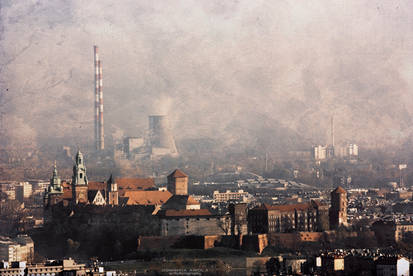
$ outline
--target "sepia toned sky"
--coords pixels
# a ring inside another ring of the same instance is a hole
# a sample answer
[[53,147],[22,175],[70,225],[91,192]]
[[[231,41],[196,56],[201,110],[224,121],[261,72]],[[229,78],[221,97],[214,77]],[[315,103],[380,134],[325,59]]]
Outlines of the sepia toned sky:
[[3,116],[4,144],[44,144],[50,137],[93,140],[94,73],[93,66],[93,45],[98,45],[103,66],[105,136],[119,137],[142,135],[147,127],[147,116],[151,114],[168,114],[177,139],[210,137],[224,144],[260,145],[260,141],[294,148],[313,143],[327,143],[331,116],[334,116],[337,143],[354,142],[367,146],[403,143],[411,139],[413,119],[413,1],[345,0],[284,1],[212,0],[208,1],[68,0],[43,1],[37,0],[0,0],[0,103]]

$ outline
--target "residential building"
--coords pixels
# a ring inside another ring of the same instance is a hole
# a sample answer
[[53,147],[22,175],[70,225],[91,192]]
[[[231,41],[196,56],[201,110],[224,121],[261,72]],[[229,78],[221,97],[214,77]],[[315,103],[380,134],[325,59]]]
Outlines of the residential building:
[[407,234],[413,234],[413,223],[407,222],[396,223],[393,221],[386,221],[380,220],[373,223],[372,228],[375,234],[378,243],[382,246],[390,246],[397,242],[401,241],[405,238]]
[[380,258],[376,260],[376,275],[379,276],[406,276],[410,275],[409,272],[410,263],[409,260],[403,257],[380,257]]
[[16,199],[21,202],[22,202],[27,199],[32,195],[32,185],[28,182],[21,182],[15,187]]
[[8,262],[32,261],[34,257],[34,242],[29,236],[25,235],[18,235],[16,238],[0,237],[0,260]]
[[50,275],[62,275],[67,276],[71,275],[75,276],[94,275],[103,275],[103,273],[95,273],[91,271],[87,271],[84,264],[77,264],[71,259],[67,259],[62,261],[53,261],[45,263],[39,264],[33,264],[31,265],[24,262],[11,263],[5,262],[0,263],[0,276],[4,275],[11,276],[27,276]]
[[214,201],[218,203],[219,202],[239,201],[244,202],[248,200],[246,199],[250,196],[248,192],[244,192],[243,190],[239,190],[235,192],[233,192],[229,190],[225,191],[227,192],[220,193],[219,191],[214,191],[213,196]]

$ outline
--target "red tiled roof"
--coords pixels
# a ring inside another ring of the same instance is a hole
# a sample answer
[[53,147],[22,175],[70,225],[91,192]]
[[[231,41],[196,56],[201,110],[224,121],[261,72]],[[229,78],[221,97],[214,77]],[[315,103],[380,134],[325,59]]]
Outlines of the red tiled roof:
[[155,184],[154,179],[150,178],[117,178],[114,183],[117,183],[120,194],[122,194],[127,191],[130,190],[136,190],[134,191],[141,190],[146,190],[150,188],[154,188]]
[[89,181],[88,184],[88,190],[106,190],[106,186],[107,186],[105,182],[97,182]]
[[179,178],[183,178],[188,177],[185,173],[178,169],[174,170],[169,176],[170,177]]
[[193,196],[187,195],[172,195],[164,205],[162,208],[167,209],[186,209],[186,206],[191,205],[197,205],[201,204],[192,197]]
[[[119,178],[114,182],[118,184],[119,195],[124,197],[125,192],[132,191],[143,191],[151,188],[155,188],[155,181],[151,178]],[[104,182],[89,181],[88,184],[88,190],[106,190],[108,185]],[[64,191],[63,197],[68,199],[72,199],[72,191],[71,193],[72,188],[71,183],[63,182],[62,184]],[[70,193],[70,198],[69,196]]]
[[188,217],[195,216],[193,217],[202,216],[212,216],[212,215],[208,209],[200,209],[196,210],[160,210],[158,213],[159,216],[166,217]]
[[165,203],[172,195],[169,191],[126,191],[124,195],[125,198],[128,198],[126,204],[129,205],[160,205]]

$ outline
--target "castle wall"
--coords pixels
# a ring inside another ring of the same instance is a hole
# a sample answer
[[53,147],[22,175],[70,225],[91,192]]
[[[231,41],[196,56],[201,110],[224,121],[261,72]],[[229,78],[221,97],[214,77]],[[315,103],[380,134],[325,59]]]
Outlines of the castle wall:
[[228,234],[224,231],[229,231],[229,224],[228,226],[221,222],[220,218],[210,217],[212,218],[175,218],[161,219],[161,236],[187,235],[221,235]]

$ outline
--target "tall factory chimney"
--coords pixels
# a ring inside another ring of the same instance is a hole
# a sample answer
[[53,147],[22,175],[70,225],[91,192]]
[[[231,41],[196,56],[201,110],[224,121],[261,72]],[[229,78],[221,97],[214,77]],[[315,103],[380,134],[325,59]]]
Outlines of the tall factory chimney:
[[149,139],[151,150],[152,155],[156,156],[157,155],[168,155],[177,156],[178,154],[175,143],[169,123],[167,116],[163,115],[153,115],[149,117]]
[[102,67],[101,62],[99,58],[98,51],[98,46],[94,45],[94,55],[95,77],[95,113],[94,111],[95,120],[94,124],[95,130],[95,144],[96,150],[104,150],[104,137],[103,114],[103,93],[102,88],[103,84],[102,79]]
[[335,146],[334,131],[334,116],[332,116],[331,119],[331,144],[333,148]]

